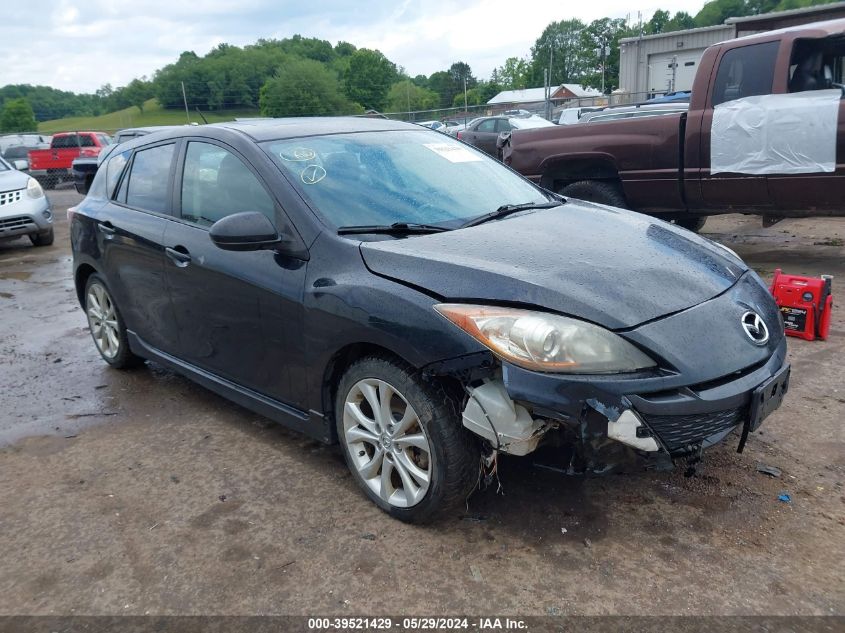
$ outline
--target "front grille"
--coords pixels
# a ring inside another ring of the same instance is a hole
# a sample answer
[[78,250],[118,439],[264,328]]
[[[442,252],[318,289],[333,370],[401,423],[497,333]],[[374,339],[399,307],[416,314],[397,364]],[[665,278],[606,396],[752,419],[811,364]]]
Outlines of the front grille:
[[0,192],[0,206],[20,201],[24,190],[18,190],[14,191]]
[[5,232],[30,227],[37,228],[33,220],[27,216],[17,216],[15,217],[4,218],[0,219],[0,235]]
[[644,419],[653,432],[662,440],[671,453],[692,444],[696,444],[710,436],[738,425],[743,419],[747,412],[747,406],[718,412],[686,415],[643,415]]

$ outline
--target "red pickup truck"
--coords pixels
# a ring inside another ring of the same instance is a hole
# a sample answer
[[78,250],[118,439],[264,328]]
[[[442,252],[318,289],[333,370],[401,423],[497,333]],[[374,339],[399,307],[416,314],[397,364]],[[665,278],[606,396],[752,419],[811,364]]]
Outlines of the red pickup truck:
[[732,40],[708,48],[700,61],[687,112],[606,120],[515,132],[503,142],[503,160],[511,167],[546,188],[572,197],[636,210],[673,221],[692,230],[700,229],[707,215],[737,212],[763,215],[764,224],[781,218],[820,215],[845,215],[845,101],[841,101],[845,82],[845,19],[792,27]]
[[96,157],[103,148],[112,143],[111,139],[107,134],[100,132],[87,132],[80,131],[54,134],[49,148],[32,150],[28,154],[30,175],[38,180],[46,188],[52,188],[64,181],[72,179],[71,167],[74,159],[80,156],[89,156]]

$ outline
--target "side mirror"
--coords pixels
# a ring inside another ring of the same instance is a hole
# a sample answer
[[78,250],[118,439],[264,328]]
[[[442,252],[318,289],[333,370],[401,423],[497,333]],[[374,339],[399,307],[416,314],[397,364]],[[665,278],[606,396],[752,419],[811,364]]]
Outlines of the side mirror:
[[276,248],[282,241],[281,236],[271,221],[262,213],[250,211],[238,213],[224,217],[213,224],[209,231],[210,238],[215,245],[223,250],[238,251],[251,251]]
[[16,170],[23,171],[29,171],[29,163],[27,160],[19,159],[13,161],[13,166]]

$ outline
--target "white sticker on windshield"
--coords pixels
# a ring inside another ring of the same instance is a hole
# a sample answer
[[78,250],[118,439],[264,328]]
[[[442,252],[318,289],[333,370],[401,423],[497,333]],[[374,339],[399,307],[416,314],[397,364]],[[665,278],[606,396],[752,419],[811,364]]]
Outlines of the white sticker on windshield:
[[472,152],[461,145],[444,143],[435,143],[433,144],[425,144],[425,147],[445,158],[453,163],[459,163],[481,161],[482,157]]

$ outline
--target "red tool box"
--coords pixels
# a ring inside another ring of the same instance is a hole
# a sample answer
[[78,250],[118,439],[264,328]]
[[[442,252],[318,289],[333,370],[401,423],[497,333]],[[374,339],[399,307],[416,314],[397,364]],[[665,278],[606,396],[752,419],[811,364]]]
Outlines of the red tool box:
[[831,292],[832,276],[824,275],[818,278],[783,274],[781,269],[776,269],[770,290],[781,311],[786,334],[810,340],[826,339],[829,333],[832,304],[832,296]]

